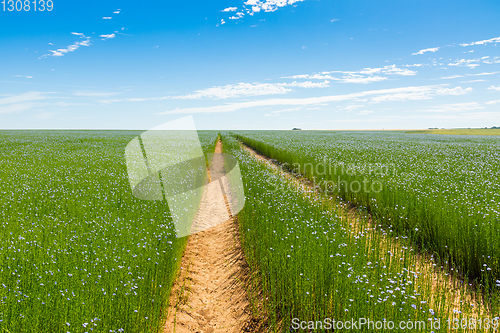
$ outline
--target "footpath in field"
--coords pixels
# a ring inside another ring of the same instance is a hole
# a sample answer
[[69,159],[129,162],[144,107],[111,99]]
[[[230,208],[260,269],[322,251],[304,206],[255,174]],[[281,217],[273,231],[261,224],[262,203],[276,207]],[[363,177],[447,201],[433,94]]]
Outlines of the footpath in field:
[[[180,333],[189,332],[207,333],[216,332],[256,332],[260,330],[257,320],[253,318],[251,305],[245,287],[248,283],[249,271],[240,244],[236,219],[229,214],[230,220],[209,229],[190,236],[181,264],[181,273],[172,290],[171,303],[164,331],[166,333],[176,332]],[[207,186],[202,196],[202,205],[214,200],[206,200],[217,194]],[[212,175],[217,172],[222,172],[224,166],[222,160],[214,161],[211,169]],[[215,153],[222,153],[222,143],[218,140]],[[211,214],[219,214],[220,207],[210,207]],[[221,207],[229,212],[229,206],[225,197],[226,207]],[[204,222],[196,219],[194,227]]]

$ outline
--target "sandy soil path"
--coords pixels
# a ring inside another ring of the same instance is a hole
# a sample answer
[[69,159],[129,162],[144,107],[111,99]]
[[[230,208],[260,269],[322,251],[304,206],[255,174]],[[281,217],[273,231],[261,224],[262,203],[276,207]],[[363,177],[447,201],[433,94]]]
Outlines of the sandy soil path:
[[[259,323],[252,315],[252,308],[246,290],[249,283],[249,272],[240,243],[236,220],[231,216],[227,199],[225,197],[225,208],[231,219],[221,224],[190,236],[181,264],[181,273],[174,286],[172,293],[171,304],[164,330],[165,333],[175,332],[179,333],[192,332],[202,333],[221,332],[257,332],[261,331]],[[216,195],[207,185],[202,200],[202,206],[205,198]],[[222,163],[213,162],[212,173],[223,168]],[[215,153],[222,153],[222,145],[219,140],[216,147]],[[220,207],[210,207],[214,214],[220,213]]]

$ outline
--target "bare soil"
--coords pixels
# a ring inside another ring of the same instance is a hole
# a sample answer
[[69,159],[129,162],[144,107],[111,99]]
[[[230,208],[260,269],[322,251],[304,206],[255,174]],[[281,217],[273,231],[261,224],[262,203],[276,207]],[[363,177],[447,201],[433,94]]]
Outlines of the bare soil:
[[[172,290],[171,303],[164,329],[164,333],[176,332],[180,333],[191,332],[203,333],[220,332],[259,332],[263,330],[260,321],[254,318],[250,301],[246,291],[249,285],[250,273],[240,243],[236,218],[231,215],[227,200],[224,196],[226,212],[230,218],[225,222],[190,236],[181,264],[181,272]],[[212,173],[223,169],[223,164],[215,162],[211,169]],[[216,195],[212,187],[206,186],[204,197]],[[216,147],[215,153],[222,153],[222,144],[219,140]],[[210,211],[219,215],[220,207],[211,207]]]

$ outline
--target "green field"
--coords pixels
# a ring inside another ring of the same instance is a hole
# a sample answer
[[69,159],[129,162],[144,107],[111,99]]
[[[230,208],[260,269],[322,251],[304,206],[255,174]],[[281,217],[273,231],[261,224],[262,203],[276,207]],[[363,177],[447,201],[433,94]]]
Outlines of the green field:
[[453,135],[500,135],[500,129],[493,129],[488,129],[436,129],[418,130],[408,131],[405,133],[422,134],[430,134]]
[[377,218],[396,232],[410,236],[423,248],[436,252],[442,260],[459,269],[464,274],[475,280],[491,284],[500,278],[500,156],[499,152],[500,140],[495,137],[478,137],[432,136],[398,133],[284,132],[259,132],[249,133],[241,132],[239,137],[242,141],[267,155],[289,166],[340,198],[367,208]]
[[[499,318],[500,258],[500,138],[426,135],[391,132],[275,131],[221,132],[224,150],[238,159],[245,189],[246,203],[238,218],[242,246],[251,271],[252,283],[248,288],[255,314],[264,320],[269,331],[294,331],[294,318],[313,321],[325,318],[348,321],[355,318],[367,318],[378,321],[441,323],[442,331],[449,318]],[[136,199],[130,191],[124,154],[125,146],[141,132],[114,131],[0,131],[0,210],[2,218],[0,240],[0,330],[11,332],[161,332],[172,284],[177,274],[187,238],[177,239],[166,201],[147,201]],[[274,168],[254,158],[240,145],[241,141],[275,160],[283,170],[301,175],[315,184],[318,194],[301,188]],[[475,288],[476,294],[455,302],[456,290],[436,288],[436,273],[447,279],[448,274],[458,272]],[[199,133],[204,152],[213,152],[218,134],[215,130]],[[348,213],[338,202],[351,203],[357,213]],[[425,262],[432,270],[423,269],[422,253],[427,255]],[[373,332],[366,326],[356,331]]]
[[[0,251],[0,332],[157,332],[162,325],[171,287],[176,275],[187,238],[176,238],[167,203],[163,201],[145,201],[134,198],[130,189],[124,157],[125,146],[141,132],[109,131],[1,131],[0,136],[0,212],[1,216]],[[217,132],[199,133],[203,148],[208,152],[213,151]]]

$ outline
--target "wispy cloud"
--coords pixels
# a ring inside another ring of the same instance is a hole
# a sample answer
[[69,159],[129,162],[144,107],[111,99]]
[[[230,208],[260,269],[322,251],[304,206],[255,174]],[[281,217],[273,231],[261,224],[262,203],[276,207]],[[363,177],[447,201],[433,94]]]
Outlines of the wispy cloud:
[[103,40],[115,38],[116,37],[115,33],[111,33],[113,34],[105,34],[99,36],[103,39]]
[[290,108],[279,110],[272,111],[271,113],[267,113],[263,116],[269,117],[274,116],[278,116],[282,113],[297,111],[301,109],[301,107],[297,107],[293,108]]
[[79,91],[81,92],[76,92],[72,94],[76,96],[87,97],[95,97],[99,98],[108,97],[120,94],[119,92],[93,92]]
[[439,79],[449,79],[462,78],[465,76],[461,75],[454,75],[452,76],[442,77]]
[[33,76],[29,76],[19,75],[14,75],[14,77],[18,77],[22,78],[31,79],[33,78]]
[[239,10],[238,7],[228,7],[220,11],[223,12],[235,12],[235,15],[228,17],[232,20],[237,20],[242,19],[246,15],[253,15],[259,12],[273,12],[283,7],[295,4],[295,3],[305,1],[303,0],[266,0],[262,1],[258,0],[247,0]]
[[0,106],[0,114],[17,113],[30,109],[32,106],[29,104],[13,104],[5,106]]
[[243,97],[285,94],[291,91],[293,87],[309,89],[314,88],[324,88],[329,86],[329,81],[325,80],[324,82],[315,82],[307,81],[303,82],[279,83],[241,83],[230,85],[212,87],[196,91],[192,94],[172,96],[168,96],[148,98],[136,98],[121,100],[109,100],[101,101],[105,103],[126,101],[131,102],[141,102],[167,100],[196,100],[205,98],[212,99],[225,99]]
[[436,48],[431,48],[423,49],[417,52],[412,54],[413,55],[421,55],[427,52],[435,52],[439,50],[441,48],[439,47],[434,47]]
[[416,87],[419,89],[415,89],[404,91],[396,91],[398,92],[384,94],[380,96],[374,97],[371,100],[372,103],[376,103],[392,101],[405,101],[422,100],[431,99],[437,95],[463,95],[472,92],[473,90],[472,88],[468,88],[464,89],[460,87],[451,88],[447,88],[428,86],[421,87]]
[[496,43],[500,42],[500,37],[495,37],[497,38],[492,38],[490,39],[473,42],[469,43],[465,43],[461,44],[460,45],[464,47],[476,45],[483,45],[491,43]]
[[373,113],[373,111],[365,110],[359,112],[356,114],[361,115],[367,115]]
[[44,120],[52,118],[57,114],[54,112],[40,112],[36,114],[35,113],[34,118]]
[[243,17],[244,15],[244,13],[242,12],[238,12],[237,11],[236,16],[232,16],[228,18],[231,20],[237,20]]
[[425,112],[461,112],[479,109],[484,109],[485,107],[476,102],[467,102],[469,103],[464,103],[444,104],[430,107],[420,111]]
[[12,96],[0,99],[0,105],[4,105],[16,103],[34,101],[38,100],[42,100],[48,98],[47,93],[38,92],[36,91],[31,91],[33,92],[29,92]]
[[473,88],[468,88],[464,89],[460,87],[450,88],[445,88],[441,85],[439,86],[425,86],[407,87],[367,91],[343,95],[336,95],[296,99],[269,99],[220,105],[207,107],[199,107],[170,110],[165,112],[157,113],[162,115],[169,114],[181,114],[210,113],[233,112],[242,109],[257,107],[274,106],[300,106],[354,100],[364,97],[371,97],[371,103],[377,103],[391,101],[399,101],[414,100],[429,99],[439,95],[462,95],[471,92]]
[[254,12],[258,12],[262,11],[267,12],[273,12],[279,9],[279,8],[294,4],[295,3],[305,1],[303,0],[267,0],[263,1],[257,0],[249,0],[245,2],[246,7],[251,6],[251,10]]
[[500,103],[500,100],[494,100],[490,101],[484,103],[487,105],[495,105]]
[[112,19],[112,17],[104,17],[101,19],[108,20]]
[[498,72],[486,72],[474,74],[465,74],[468,76],[481,76],[492,75],[500,73],[500,72],[496,71]]
[[[388,80],[388,77],[380,75],[385,75],[389,76],[393,75],[408,76],[412,76],[417,74],[417,72],[406,68],[399,68],[395,65],[388,65],[388,66],[377,68],[366,68],[356,71],[329,71],[313,74],[305,74],[289,76],[282,78],[299,79],[320,79],[333,80],[342,83],[358,83],[365,84],[375,82]],[[341,74],[341,77],[337,77],[331,74]]]
[[318,74],[303,74],[299,75],[296,75],[283,77],[281,78],[298,79],[310,79],[326,80],[330,79],[333,80],[337,79],[330,75]]
[[480,59],[459,59],[453,63],[449,63],[448,66],[456,66],[474,68],[480,66]]
[[13,113],[18,113],[32,108],[35,105],[31,102],[42,100],[48,98],[47,94],[41,92],[34,91],[7,97],[0,99],[0,114]]
[[492,86],[494,85],[491,86],[487,89],[491,90],[500,91],[500,86]]
[[388,79],[387,77],[375,76],[365,76],[352,74],[350,75],[345,76],[342,78],[337,80],[342,83],[359,83],[364,84],[381,81],[384,81]]
[[78,33],[72,32],[71,34],[80,36],[80,38],[84,40],[82,41],[77,41],[73,44],[65,48],[61,48],[56,50],[49,50],[50,53],[43,56],[42,57],[52,56],[56,57],[60,57],[70,52],[74,52],[82,46],[90,46],[91,42],[90,37],[86,37],[83,33]]

